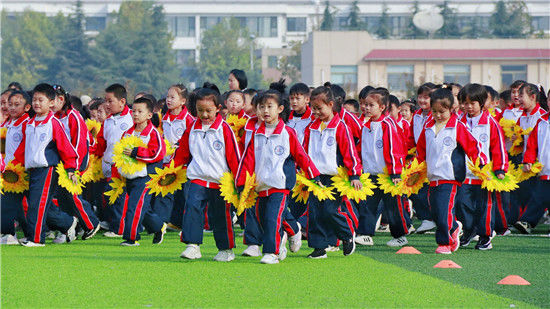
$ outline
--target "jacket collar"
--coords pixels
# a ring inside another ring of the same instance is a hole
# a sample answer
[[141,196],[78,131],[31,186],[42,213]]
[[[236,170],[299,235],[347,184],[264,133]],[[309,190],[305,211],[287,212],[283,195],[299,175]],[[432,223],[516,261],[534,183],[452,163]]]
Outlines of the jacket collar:
[[[458,123],[458,118],[456,114],[452,113],[445,127],[446,128],[456,127],[457,121]],[[431,128],[435,126],[435,121],[433,117],[431,117],[426,124],[426,128]]]
[[253,131],[256,130],[256,125],[258,121],[258,117],[256,116],[252,116],[247,122],[245,126],[245,130],[249,131]]
[[[209,128],[209,129],[216,130],[218,129],[223,121],[223,120],[222,116],[218,113],[213,123]],[[202,122],[200,118],[197,118],[193,127],[193,130],[202,130]]]
[[14,121],[13,122],[11,125],[14,126],[18,126],[26,120],[29,119],[29,115],[26,113],[24,113],[24,114]]
[[[311,108],[308,106],[306,106],[306,110],[303,115],[302,115],[300,119],[305,120],[311,118],[312,114]],[[295,114],[294,110],[293,112],[292,110],[289,117],[289,119],[293,119]]]
[[545,111],[541,111],[542,109],[538,103],[537,103],[535,107],[533,109],[528,115],[524,109],[522,116],[526,116],[530,115],[529,116],[533,115],[538,112],[542,114]]
[[[332,119],[328,124],[326,128],[327,129],[332,129],[336,128],[336,127],[341,119],[342,119],[339,115],[338,113],[335,113],[333,118]],[[317,130],[320,131],[321,124],[322,122],[321,120],[317,118],[312,123],[310,128],[313,130]]]
[[[280,135],[285,125],[282,119],[279,118],[279,121],[274,130],[273,135]],[[266,135],[265,134],[266,129],[265,122],[262,121],[260,125],[256,131],[256,134]]]
[[42,120],[38,120],[35,118],[37,118],[36,114],[29,122],[29,123],[33,123],[36,126],[43,124],[41,123],[45,123],[49,121],[50,121],[51,118],[55,116],[51,110],[46,117]]
[[[153,128],[152,122],[149,120],[145,129],[140,132],[140,136],[145,136],[149,135]],[[135,131],[136,126],[135,124],[126,132],[129,134],[133,134]]]
[[187,107],[183,106],[182,111],[177,115],[171,115],[169,111],[163,116],[162,120],[165,121],[184,120],[188,113]]

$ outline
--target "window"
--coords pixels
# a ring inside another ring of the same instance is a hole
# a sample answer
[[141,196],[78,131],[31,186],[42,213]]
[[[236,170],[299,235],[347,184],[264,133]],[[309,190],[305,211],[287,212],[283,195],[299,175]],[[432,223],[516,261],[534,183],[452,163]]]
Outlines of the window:
[[331,66],[331,83],[339,85],[348,91],[355,91],[357,88],[357,66]]
[[278,66],[278,57],[276,56],[268,56],[268,67],[271,68],[277,68]]
[[106,26],[106,17],[86,17],[85,22],[85,27],[86,31],[102,31]]
[[175,16],[168,16],[167,21],[169,29],[175,37],[195,37],[195,17]]
[[367,29],[370,33],[375,33],[378,28],[380,24],[380,19],[382,19],[378,16],[367,16],[369,17],[365,17],[364,22],[366,23]]
[[388,85],[390,92],[394,91],[401,92],[405,91],[414,85],[414,65],[387,65],[387,77]]
[[470,82],[470,65],[444,65],[443,72],[444,70],[444,82],[447,83],[459,83],[457,84],[465,85]]
[[178,65],[185,66],[183,67],[192,65],[195,61],[195,50],[193,49],[179,49],[181,50],[176,50],[176,62]]
[[242,27],[246,27],[250,32],[258,37],[277,37],[278,33],[277,22],[277,17],[237,17]]
[[391,35],[397,37],[403,36],[405,32],[408,28],[410,23],[410,17],[406,16],[392,16],[391,15],[389,24],[390,26]]
[[288,19],[287,17],[287,31],[290,32],[305,32],[306,30],[307,19],[304,17],[299,17],[293,18],[289,17]]
[[532,22],[533,30],[536,31],[549,31],[550,29],[550,17],[548,16],[533,16],[532,18]]
[[501,68],[502,85],[500,86],[503,88],[507,88],[516,80],[526,80],[527,78],[527,65],[502,65]]
[[200,20],[200,29],[202,30],[206,30],[210,29],[215,26],[219,23],[224,19],[224,17],[218,16],[210,16],[206,17],[201,17]]

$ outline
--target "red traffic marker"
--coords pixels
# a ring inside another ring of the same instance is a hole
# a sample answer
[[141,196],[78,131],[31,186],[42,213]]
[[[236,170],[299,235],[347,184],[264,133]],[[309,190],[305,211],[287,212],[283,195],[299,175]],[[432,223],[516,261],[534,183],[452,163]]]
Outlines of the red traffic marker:
[[396,254],[420,254],[422,253],[415,248],[411,246],[405,246],[396,252]]
[[434,264],[434,268],[462,268],[462,267],[451,260],[443,260],[441,261],[435,265]]
[[528,281],[517,275],[509,275],[498,282],[497,284],[506,285],[532,285]]

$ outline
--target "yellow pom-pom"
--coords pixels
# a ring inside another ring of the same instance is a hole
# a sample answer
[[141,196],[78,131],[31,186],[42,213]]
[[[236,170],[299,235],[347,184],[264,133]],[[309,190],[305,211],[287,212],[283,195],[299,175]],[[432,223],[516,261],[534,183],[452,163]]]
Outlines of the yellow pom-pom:
[[169,166],[162,168],[155,168],[156,174],[150,175],[151,179],[147,182],[147,186],[150,190],[151,194],[166,196],[168,194],[172,194],[178,190],[182,190],[182,185],[187,181],[186,174],[186,169],[183,169],[183,167],[175,167],[174,162],[175,161],[171,161]]
[[415,158],[408,167],[404,169],[401,175],[402,181],[402,186],[405,195],[409,196],[418,193],[420,189],[424,186],[424,183],[428,183],[427,172],[427,167],[426,162],[418,163],[417,159]]
[[87,119],[85,122],[88,130],[92,135],[95,138],[99,132],[101,128],[101,123],[95,120],[91,119]]
[[251,208],[255,205],[258,195],[255,190],[256,186],[256,178],[255,174],[250,175],[247,171],[246,178],[244,188],[239,198],[239,205],[235,208],[237,208],[237,215],[239,215],[246,209]]
[[225,172],[220,180],[220,193],[221,195],[227,203],[231,203],[234,207],[238,207],[239,203],[239,195],[235,187],[235,182],[233,174],[230,172]]
[[518,167],[514,170],[514,174],[518,183],[522,182],[526,180],[536,176],[542,171],[543,165],[539,162],[538,161],[533,164],[532,165],[531,169],[528,173],[524,171],[522,166],[516,166]]
[[126,179],[124,178],[112,178],[110,184],[111,190],[105,192],[104,194],[109,197],[109,204],[112,205],[114,204],[118,197],[124,193],[124,189],[126,185]]
[[352,186],[349,178],[348,171],[345,167],[338,167],[338,174],[332,177],[331,180],[333,181],[332,188],[336,189],[342,196],[346,196],[349,200],[355,200],[358,204],[361,200],[365,200],[367,196],[371,196],[375,193],[372,189],[376,188],[376,187],[369,178],[370,174],[367,173],[360,176],[360,181],[362,184],[362,190],[357,190]]
[[123,174],[132,175],[146,167],[146,163],[136,160],[136,159],[126,155],[123,153],[124,149],[128,148],[132,149],[136,147],[146,147],[145,143],[137,136],[127,136],[122,138],[119,142],[115,144],[113,152],[113,161],[118,170]]
[[334,198],[332,191],[332,188],[323,186],[321,186],[315,182],[307,178],[304,173],[299,173],[296,175],[297,179],[297,183],[299,183],[304,186],[307,187],[310,192],[320,201],[327,199],[331,200],[335,200],[335,196]]
[[65,169],[62,162],[61,162],[57,165],[56,170],[59,176],[58,182],[60,186],[66,189],[69,193],[78,195],[82,194],[82,191],[83,185],[80,178],[79,172],[77,171],[74,172],[77,178],[77,182],[78,183],[74,184],[73,181],[69,178],[68,173]]
[[404,194],[403,185],[403,181],[402,181],[397,184],[394,183],[389,174],[387,168],[384,168],[384,173],[378,175],[377,181],[379,185],[379,187],[384,193],[388,194],[388,193],[392,195],[393,196],[400,196]]
[[29,185],[28,176],[26,172],[24,167],[20,164],[15,165],[11,161],[6,167],[1,177],[2,181],[3,191],[7,192],[18,193],[22,193],[29,189]]

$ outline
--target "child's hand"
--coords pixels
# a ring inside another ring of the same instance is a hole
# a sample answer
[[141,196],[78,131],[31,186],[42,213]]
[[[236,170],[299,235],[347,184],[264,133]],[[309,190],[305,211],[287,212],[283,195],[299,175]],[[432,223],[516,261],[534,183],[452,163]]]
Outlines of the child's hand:
[[402,180],[401,178],[396,178],[392,179],[392,180],[394,184],[395,185],[399,184]]
[[355,189],[356,190],[358,191],[362,189],[362,187],[363,187],[361,182],[360,181],[360,180],[355,179],[357,180],[351,180],[351,184]]
[[127,156],[131,156],[132,151],[133,149],[129,147],[128,147],[123,150],[123,154]]
[[74,185],[77,185],[78,184],[78,180],[76,176],[73,172],[68,172],[68,178],[72,181]]
[[526,172],[530,172],[532,168],[532,164],[531,163],[527,163],[523,165],[523,171]]
[[498,174],[497,177],[499,180],[503,180],[505,177],[505,175],[503,174]]
[[321,181],[316,181],[315,183],[322,188],[326,187],[322,184],[322,182]]

